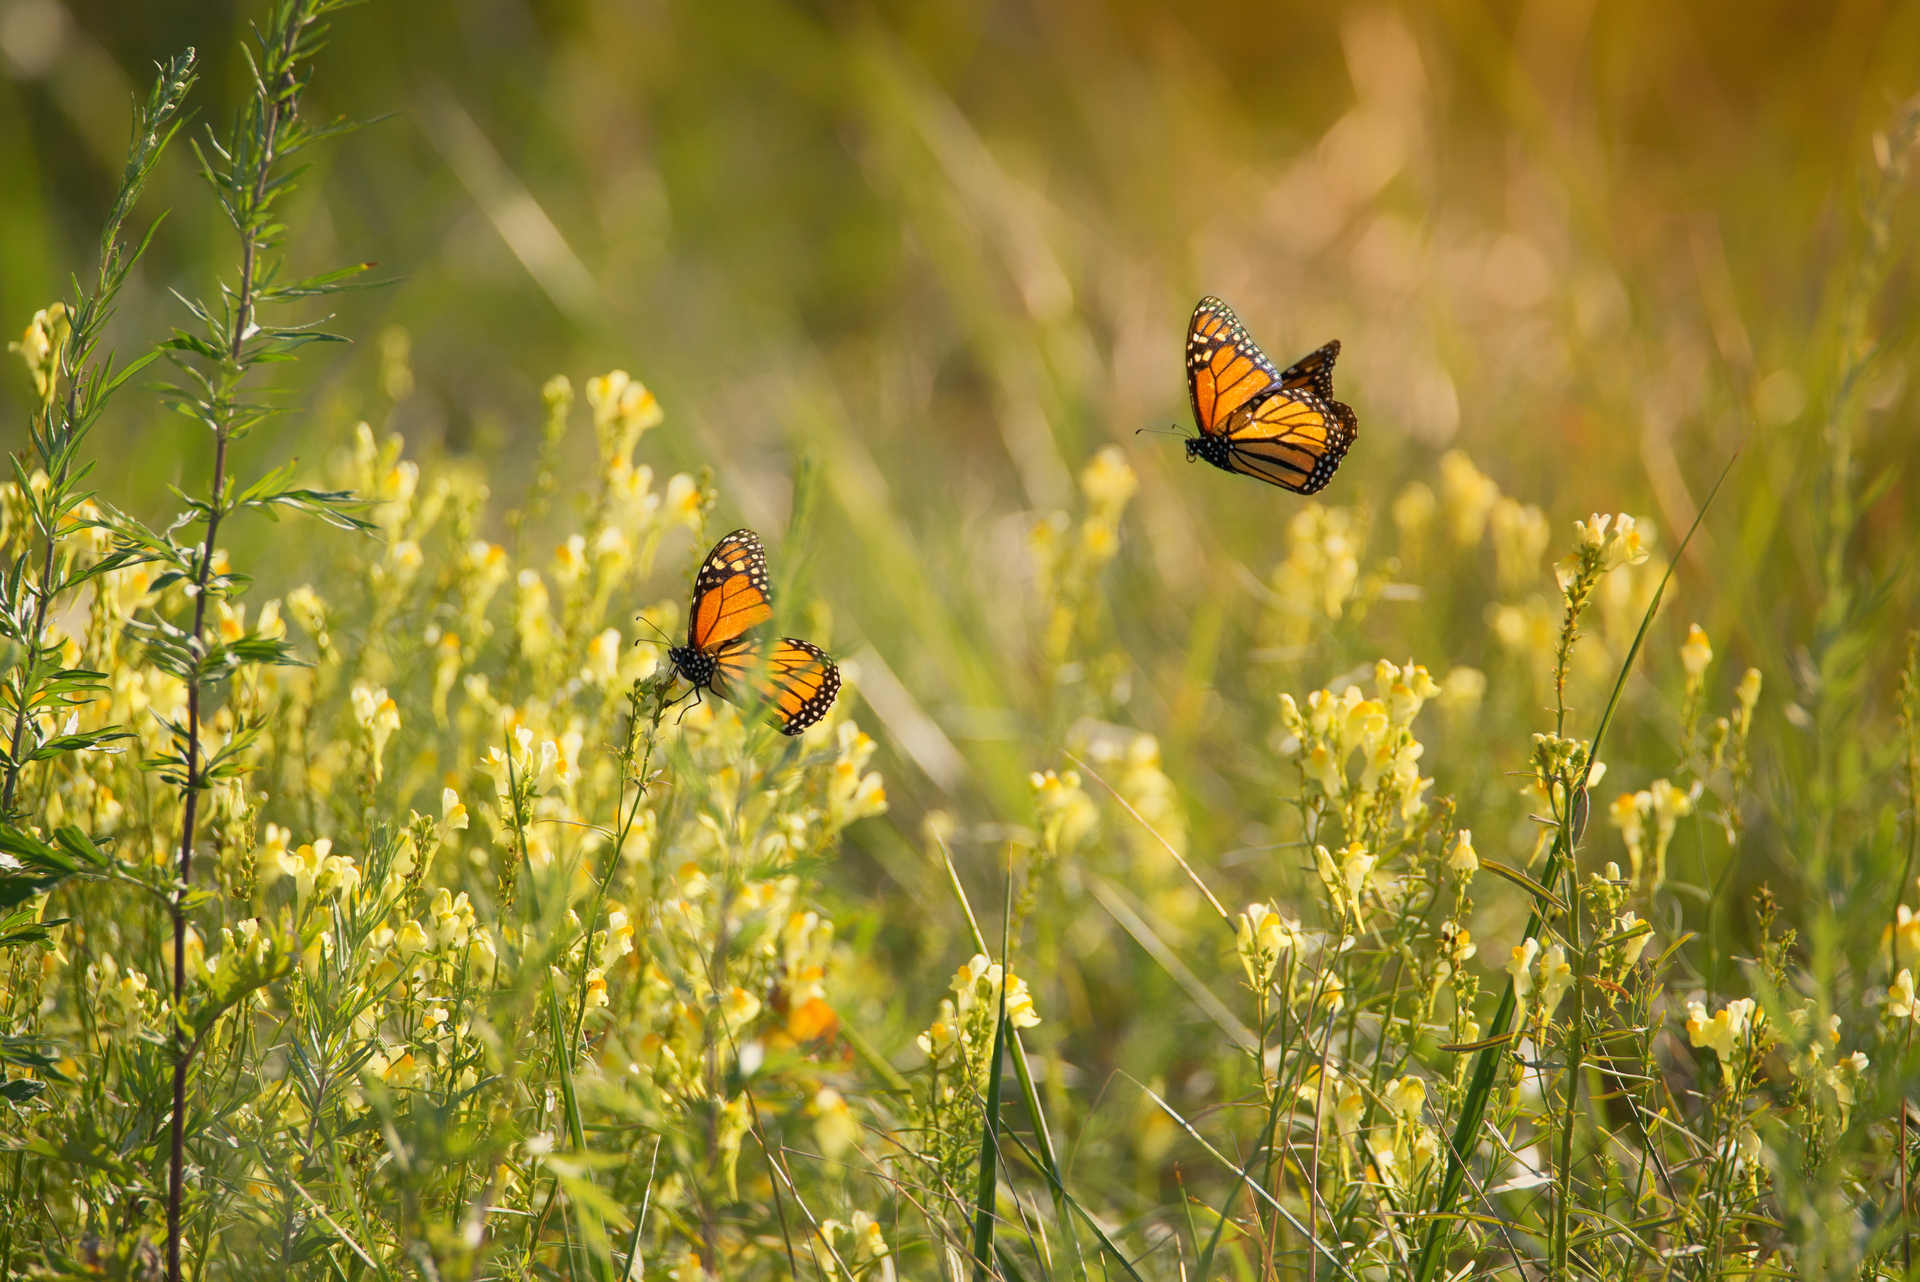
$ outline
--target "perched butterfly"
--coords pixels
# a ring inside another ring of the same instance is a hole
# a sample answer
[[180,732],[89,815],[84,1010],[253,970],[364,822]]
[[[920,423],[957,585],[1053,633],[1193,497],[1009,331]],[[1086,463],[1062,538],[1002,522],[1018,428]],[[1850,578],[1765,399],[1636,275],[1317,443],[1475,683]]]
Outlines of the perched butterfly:
[[753,686],[784,734],[797,735],[826,715],[841,688],[837,666],[821,649],[806,641],[788,638],[769,641],[749,638],[744,634],[772,617],[765,552],[756,534],[743,528],[726,535],[711,549],[696,579],[690,610],[687,645],[670,648],[669,656],[679,674],[692,684],[694,694],[703,689],[736,703],[742,685]]
[[1198,436],[1187,440],[1187,452],[1224,470],[1246,474],[1301,494],[1314,494],[1329,482],[1357,432],[1357,418],[1350,407],[1334,399],[1331,373],[1341,345],[1332,341],[1281,372],[1259,349],[1231,310],[1222,300],[1208,295],[1193,312],[1187,347],[1189,389]]

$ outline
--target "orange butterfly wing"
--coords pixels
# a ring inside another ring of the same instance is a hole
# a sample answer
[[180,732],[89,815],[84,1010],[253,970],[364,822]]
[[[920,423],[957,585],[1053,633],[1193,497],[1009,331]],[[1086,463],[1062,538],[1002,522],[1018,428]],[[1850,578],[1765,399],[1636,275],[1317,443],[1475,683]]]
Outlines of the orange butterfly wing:
[[1334,397],[1332,379],[1333,368],[1341,349],[1340,341],[1334,340],[1315,350],[1283,371],[1279,379],[1282,389],[1296,389],[1305,388],[1326,401],[1333,402]]
[[710,688],[724,698],[735,699],[728,687],[752,686],[784,734],[797,735],[821,719],[832,706],[842,683],[836,664],[818,647],[801,639],[783,638],[770,643],[729,645],[719,655]]
[[756,534],[743,528],[726,535],[712,548],[697,577],[690,612],[688,646],[711,653],[772,616],[765,552]]
[[1203,297],[1192,315],[1187,346],[1189,390],[1196,425],[1203,435],[1220,435],[1232,414],[1281,381],[1281,375],[1254,343],[1229,306],[1215,296]]
[[1227,468],[1301,494],[1315,494],[1329,482],[1356,435],[1356,422],[1351,409],[1337,402],[1330,403],[1307,391],[1282,389],[1235,413],[1225,428]]

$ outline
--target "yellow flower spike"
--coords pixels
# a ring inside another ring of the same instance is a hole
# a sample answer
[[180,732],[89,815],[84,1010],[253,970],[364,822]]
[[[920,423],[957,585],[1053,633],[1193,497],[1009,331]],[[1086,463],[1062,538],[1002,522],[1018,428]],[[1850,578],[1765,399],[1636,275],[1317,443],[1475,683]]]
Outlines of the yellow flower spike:
[[71,331],[71,323],[65,302],[57,302],[35,312],[19,342],[9,344],[9,350],[20,354],[27,367],[37,394],[44,405],[51,404],[56,384],[61,356]]
[[624,371],[617,370],[588,380],[586,394],[593,416],[597,442],[603,466],[609,468],[624,464],[641,435],[664,420],[664,412],[652,392]]
[[1530,938],[1513,947],[1505,969],[1512,979],[1516,998],[1525,999],[1533,988],[1533,964],[1540,950],[1539,940]]
[[404,960],[410,961],[416,954],[431,947],[433,941],[417,921],[408,919],[396,934],[395,943]]
[[585,1010],[592,1011],[606,1008],[609,1003],[608,989],[603,970],[598,967],[588,969],[586,978],[585,999]]
[[1034,1026],[1041,1022],[1026,983],[1017,976],[1009,974],[1006,978],[1006,992],[1005,1005],[1008,1022],[1013,1028],[1025,1028]]
[[1755,1166],[1762,1162],[1764,1155],[1764,1150],[1760,1136],[1751,1124],[1743,1123],[1735,1135],[1735,1146],[1742,1166]]
[[1439,1138],[1431,1128],[1419,1127],[1410,1145],[1410,1155],[1416,1176],[1430,1165],[1439,1154],[1440,1150]]
[[830,1088],[822,1088],[815,1093],[809,1110],[815,1117],[814,1132],[824,1155],[830,1160],[839,1160],[854,1148],[861,1135],[861,1127],[841,1093]]
[[[1635,965],[1652,939],[1651,931],[1646,931],[1619,944],[1623,965],[1630,966]],[[1634,912],[1628,911],[1620,914],[1615,923],[1615,933],[1624,933],[1632,930],[1641,923]]]
[[586,547],[584,537],[576,533],[568,537],[554,552],[555,579],[563,584],[570,584],[577,581],[587,568]]
[[1884,1005],[1888,1020],[1900,1021],[1912,1019],[1916,1008],[1915,987],[1911,968],[1902,968],[1891,984]]
[[969,961],[957,969],[949,984],[957,999],[959,1012],[964,1014],[981,999],[990,997],[999,984],[1000,968],[983,954],[975,954]]
[[1438,506],[1433,492],[1425,483],[1415,481],[1404,487],[1395,498],[1391,507],[1391,516],[1399,533],[1404,558],[1407,553],[1417,551],[1424,546],[1427,532]]
[[1306,777],[1319,785],[1329,797],[1337,797],[1344,793],[1346,784],[1343,764],[1325,744],[1317,744],[1302,758],[1301,770]]
[[1541,1000],[1542,1009],[1550,1015],[1554,1012],[1566,990],[1572,985],[1574,978],[1571,965],[1567,962],[1565,948],[1556,942],[1547,948],[1539,963]]
[[599,959],[601,967],[609,967],[615,962],[632,953],[635,928],[627,913],[616,905],[609,913],[605,939],[600,948]]
[[1640,524],[1632,517],[1623,513],[1618,516],[1614,537],[1607,547],[1606,569],[1610,570],[1625,565],[1640,565],[1647,561],[1650,555]]
[[699,1256],[693,1248],[689,1247],[682,1254],[670,1273],[671,1282],[710,1282],[714,1276],[702,1267]]
[[1454,850],[1447,860],[1447,868],[1463,881],[1470,880],[1479,868],[1479,863],[1473,843],[1471,830],[1461,828],[1457,834]]
[[1655,821],[1655,836],[1650,889],[1657,889],[1664,884],[1666,873],[1666,854],[1679,819],[1694,813],[1694,799],[1691,793],[1674,788],[1670,781],[1661,778],[1650,785],[1647,804]]
[[880,1223],[864,1211],[857,1210],[852,1213],[850,1230],[855,1239],[855,1261],[864,1264],[887,1257],[890,1253],[890,1249],[884,1238]]
[[449,830],[463,830],[469,827],[469,818],[467,810],[455,789],[448,787],[443,789],[442,798],[443,824]]
[[1690,626],[1688,636],[1680,648],[1680,657],[1690,690],[1697,689],[1706,669],[1713,657],[1713,651],[1707,635],[1696,622]]
[[1537,506],[1521,504],[1512,498],[1500,497],[1489,511],[1496,558],[1497,578],[1502,587],[1510,591],[1523,588],[1537,581],[1541,559],[1551,541],[1551,527],[1544,513]]
[[389,546],[386,563],[392,568],[396,582],[402,585],[409,583],[424,564],[424,555],[418,543],[412,540],[403,540]]
[[1755,1004],[1751,999],[1737,999],[1709,1018],[1701,1001],[1688,1002],[1689,1016],[1686,1023],[1690,1044],[1697,1048],[1712,1048],[1722,1060],[1730,1059],[1738,1046],[1748,1033]]
[[1348,895],[1358,904],[1369,885],[1371,876],[1377,857],[1360,842],[1351,842],[1341,855],[1340,874]]
[[1137,477],[1119,447],[1107,446],[1097,452],[1080,474],[1082,492],[1096,509],[1114,514],[1129,501],[1138,488]]
[[1477,544],[1482,537],[1490,512],[1500,495],[1498,484],[1480,472],[1464,452],[1456,449],[1448,452],[1439,461],[1441,503],[1445,511],[1450,534],[1457,545],[1464,547]]
[[807,1241],[816,1266],[822,1276],[832,1282],[840,1276],[836,1256],[835,1238],[846,1229],[839,1220],[830,1218],[823,1221]]
[[351,698],[356,720],[368,736],[370,747],[370,767],[376,779],[382,778],[384,749],[392,733],[400,728],[398,705],[385,688],[373,688],[364,683],[356,683],[352,690]]
[[1388,1104],[1400,1118],[1410,1121],[1418,1119],[1426,1098],[1426,1087],[1422,1080],[1408,1073],[1387,1084],[1385,1094]]
[[1291,928],[1274,908],[1264,903],[1257,902],[1250,905],[1235,921],[1237,950],[1251,986],[1257,990],[1262,990],[1272,983],[1281,960],[1281,954],[1291,946],[1297,927]]
[[[349,856],[327,855],[321,862],[315,885],[318,892],[335,894],[342,899],[350,899],[357,890],[362,880],[362,874],[354,860]],[[327,841],[315,845],[330,845]]]
[[1345,883],[1338,866],[1325,846],[1316,845],[1315,850],[1315,861],[1317,873],[1332,899],[1336,912],[1344,916],[1347,904]]
[[1366,1105],[1365,1096],[1356,1082],[1344,1082],[1336,1077],[1329,1083],[1329,1093],[1333,1099],[1333,1113],[1337,1129],[1344,1135],[1351,1135],[1356,1131]]
[[669,480],[662,507],[662,519],[669,525],[697,526],[704,506],[703,498],[698,485],[690,474],[682,473],[675,475]]
[[1477,953],[1477,945],[1473,942],[1469,931],[1466,927],[1451,922],[1443,924],[1439,939],[1444,952],[1444,959],[1450,971],[1451,967],[1462,965]]
[[594,637],[588,644],[587,660],[580,673],[582,680],[590,685],[603,688],[612,686],[618,682],[620,660],[622,656],[622,638],[619,629],[610,627]]
[[632,380],[625,370],[614,370],[606,374],[589,378],[585,386],[585,395],[591,410],[596,428],[612,422],[620,416],[622,398]]
[[736,1034],[759,1013],[762,1004],[757,996],[739,985],[728,988],[721,1001],[721,1015],[728,1028]]

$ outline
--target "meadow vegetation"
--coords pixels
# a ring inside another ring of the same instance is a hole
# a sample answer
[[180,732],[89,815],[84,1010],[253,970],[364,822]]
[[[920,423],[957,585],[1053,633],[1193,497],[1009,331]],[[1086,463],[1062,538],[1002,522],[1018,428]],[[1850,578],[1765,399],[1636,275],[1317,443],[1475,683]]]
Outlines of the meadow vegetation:
[[[1353,10],[1341,32],[1360,103],[1274,182],[1272,218],[1292,244],[1333,242],[1302,210],[1353,223],[1353,270],[1440,304],[1472,248],[1477,308],[1418,330],[1400,309],[1348,332],[1361,439],[1331,488],[1311,501],[1174,463],[1179,447],[1093,413],[1097,366],[1130,383],[1179,373],[1178,308],[1137,332],[1075,320],[1097,289],[1062,266],[1070,239],[880,25],[842,34],[870,153],[934,280],[982,330],[973,358],[992,390],[927,392],[978,407],[1020,502],[999,505],[933,445],[902,473],[887,378],[838,401],[832,361],[787,349],[793,421],[776,482],[738,462],[765,423],[697,430],[671,393],[673,339],[620,362],[550,374],[509,406],[511,447],[407,437],[416,338],[398,323],[363,333],[365,266],[311,263],[306,164],[372,138],[315,110],[310,94],[361,13],[331,0],[274,0],[247,35],[246,91],[219,119],[182,114],[204,90],[192,52],[153,69],[90,265],[27,320],[8,374],[22,415],[0,519],[0,1278],[1396,1278],[1913,1278],[1920,752],[1908,255],[1920,106],[1891,107],[1856,152],[1796,364],[1746,331],[1723,245],[1695,229],[1706,320],[1662,334],[1653,292],[1582,249],[1462,230],[1419,175],[1392,183],[1439,126],[1423,89],[1422,35],[1392,9]],[[746,518],[769,545],[778,630],[820,639],[848,681],[830,716],[789,739],[751,707],[688,700],[669,663],[699,557]],[[227,238],[154,334],[115,318],[153,240],[155,177],[188,149],[214,200],[179,209]],[[1631,415],[1645,482],[1561,462],[1505,484],[1482,413],[1514,437],[1546,406],[1578,449]],[[183,460],[168,510],[116,449],[132,423]],[[1517,390],[1486,409],[1455,385],[1434,338],[1451,334]],[[458,108],[426,104],[459,150]]]

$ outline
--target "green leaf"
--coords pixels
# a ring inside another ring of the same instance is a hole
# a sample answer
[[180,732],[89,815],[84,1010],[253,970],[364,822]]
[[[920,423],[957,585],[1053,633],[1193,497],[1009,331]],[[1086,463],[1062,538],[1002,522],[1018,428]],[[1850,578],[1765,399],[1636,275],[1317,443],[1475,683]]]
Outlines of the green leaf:
[[22,1078],[8,1081],[0,1085],[0,1098],[16,1105],[24,1104],[35,1098],[47,1089],[47,1083],[39,1080]]
[[113,860],[99,848],[90,836],[74,825],[64,825],[54,830],[55,841],[62,851],[80,863],[89,864],[95,869],[104,871],[112,866]]
[[38,1072],[43,1072],[53,1069],[59,1060],[57,1044],[40,1038],[17,1037],[0,1037],[0,1064],[14,1065]]
[[1566,905],[1557,895],[1519,870],[1493,859],[1482,857],[1480,861],[1481,866],[1520,886],[1540,900],[1562,913],[1566,913]]
[[11,825],[0,823],[0,851],[15,857],[21,865],[63,875],[70,875],[81,871],[82,865],[71,856],[63,853],[33,835]]
[[97,395],[103,399],[111,395],[135,374],[149,365],[162,354],[158,349],[135,360],[98,390]]
[[33,925],[17,930],[0,933],[0,949],[16,948],[34,944],[43,944],[49,942],[51,938],[50,929],[43,925]]
[[[97,731],[62,735],[46,741],[25,758],[29,762],[46,760],[72,752],[97,750],[104,744],[115,740],[134,738],[133,734],[113,727]],[[105,749],[116,753],[120,749]]]

